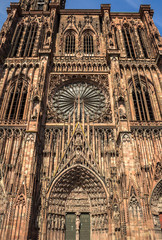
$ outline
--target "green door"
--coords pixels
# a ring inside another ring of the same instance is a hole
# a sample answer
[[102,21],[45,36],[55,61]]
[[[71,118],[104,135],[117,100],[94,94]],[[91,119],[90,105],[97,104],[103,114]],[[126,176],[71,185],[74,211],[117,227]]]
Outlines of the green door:
[[90,215],[87,213],[82,213],[80,216],[80,240],[90,240]]
[[68,213],[67,215],[66,213],[66,240],[76,240],[76,215],[72,213]]

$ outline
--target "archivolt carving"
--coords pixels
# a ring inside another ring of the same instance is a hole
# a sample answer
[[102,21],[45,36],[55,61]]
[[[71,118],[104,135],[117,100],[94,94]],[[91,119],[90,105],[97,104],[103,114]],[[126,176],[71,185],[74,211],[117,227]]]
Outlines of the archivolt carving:
[[48,201],[48,210],[47,231],[52,229],[59,230],[64,230],[65,216],[66,212],[77,212],[81,213],[83,212],[87,212],[91,213],[92,217],[92,231],[99,231],[97,230],[107,231],[108,227],[107,200],[108,194],[104,185],[104,184],[95,173],[82,166],[78,164],[77,165],[68,169],[59,175],[56,179],[51,186],[47,195]]
[[77,187],[73,190],[71,192],[67,198],[65,206],[65,211],[68,212],[90,212],[90,201],[89,197],[87,193],[83,188],[78,186],[79,187]]
[[161,210],[159,208],[160,205],[159,205],[162,199],[162,180],[160,180],[155,187],[152,193],[151,200],[150,200],[152,211],[152,212],[159,213]]
[[152,193],[150,201],[152,213],[153,215],[154,224],[155,228],[160,230],[161,228],[159,218],[159,214],[161,213],[162,209],[162,178],[157,184],[154,189]]

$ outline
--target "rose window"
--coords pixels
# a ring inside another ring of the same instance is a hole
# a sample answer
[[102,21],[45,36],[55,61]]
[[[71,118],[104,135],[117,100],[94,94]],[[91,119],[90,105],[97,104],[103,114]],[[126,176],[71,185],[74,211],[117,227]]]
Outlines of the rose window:
[[76,120],[80,121],[81,119],[89,117],[89,120],[95,120],[99,118],[105,110],[106,106],[106,100],[105,95],[100,89],[93,85],[85,83],[73,83],[75,84],[71,84],[64,86],[56,91],[54,95],[50,97],[50,104],[54,112],[56,112],[59,118],[66,120],[68,120],[70,115],[70,117],[73,116],[75,111],[75,116]]

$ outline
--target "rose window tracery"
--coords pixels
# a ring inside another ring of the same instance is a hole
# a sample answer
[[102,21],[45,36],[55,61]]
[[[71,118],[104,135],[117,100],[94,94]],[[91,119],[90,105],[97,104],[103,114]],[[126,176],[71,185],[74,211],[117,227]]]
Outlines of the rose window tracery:
[[68,120],[70,116],[74,116],[74,112],[76,120],[80,121],[83,117],[85,118],[89,117],[90,120],[95,120],[99,118],[103,113],[106,109],[106,100],[105,93],[97,87],[91,84],[85,83],[75,83],[64,86],[56,91],[54,95],[50,97],[49,102],[51,107],[54,112],[56,112],[59,118],[64,120]]

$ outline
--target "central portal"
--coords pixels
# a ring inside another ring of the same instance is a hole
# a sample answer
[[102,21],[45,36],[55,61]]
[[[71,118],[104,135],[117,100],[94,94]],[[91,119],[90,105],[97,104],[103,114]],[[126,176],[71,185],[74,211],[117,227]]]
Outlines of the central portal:
[[66,216],[65,223],[66,225],[65,230],[66,240],[90,240],[90,203],[88,195],[83,189],[82,187],[75,187],[77,188],[73,189],[67,198],[65,206],[66,210]]
[[105,190],[102,183],[95,174],[92,170],[87,169],[79,164],[74,167],[66,170],[56,182],[52,188],[50,193],[47,219],[47,239],[50,240],[100,240],[108,239],[108,225],[107,196]]
[[76,213],[67,213],[66,216],[66,223],[65,221],[66,227],[66,240],[90,240],[90,217],[89,213],[80,213],[82,214]]

